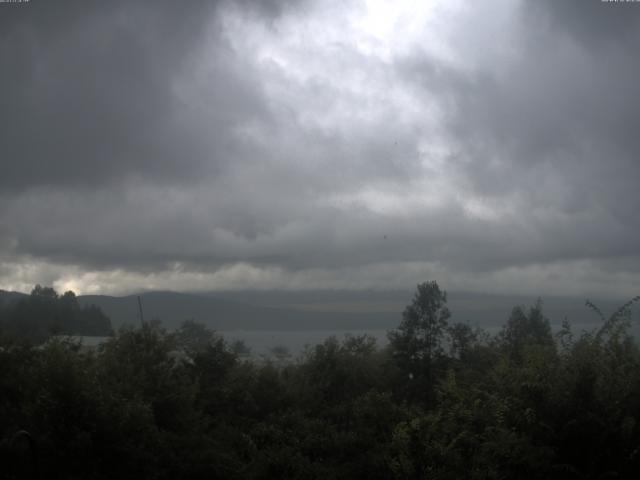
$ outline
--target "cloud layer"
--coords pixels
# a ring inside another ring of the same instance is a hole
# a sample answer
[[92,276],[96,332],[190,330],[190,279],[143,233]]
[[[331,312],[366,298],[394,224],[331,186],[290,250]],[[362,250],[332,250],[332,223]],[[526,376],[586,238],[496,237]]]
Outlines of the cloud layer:
[[640,4],[591,1],[517,3],[503,0],[480,5],[465,2],[283,2],[154,2],[153,6],[121,1],[33,2],[0,5],[0,145],[0,288],[28,289],[36,281],[85,292],[121,293],[146,288],[197,290],[244,288],[409,288],[418,281],[436,278],[448,288],[499,292],[635,295],[640,287],[640,194],[639,78]]

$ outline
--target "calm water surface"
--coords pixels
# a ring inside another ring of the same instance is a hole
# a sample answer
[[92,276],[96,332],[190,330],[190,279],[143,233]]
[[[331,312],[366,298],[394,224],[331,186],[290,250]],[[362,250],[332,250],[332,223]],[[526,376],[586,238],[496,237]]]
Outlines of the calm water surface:
[[251,350],[251,357],[271,356],[271,348],[278,346],[286,347],[294,357],[300,355],[304,350],[307,345],[312,346],[322,343],[329,337],[334,336],[341,340],[347,335],[358,336],[366,334],[376,338],[378,347],[384,347],[388,342],[386,336],[388,330],[348,330],[344,331],[328,330],[286,331],[252,331],[234,330],[232,331],[218,331],[225,339],[228,343],[238,340],[242,340]]

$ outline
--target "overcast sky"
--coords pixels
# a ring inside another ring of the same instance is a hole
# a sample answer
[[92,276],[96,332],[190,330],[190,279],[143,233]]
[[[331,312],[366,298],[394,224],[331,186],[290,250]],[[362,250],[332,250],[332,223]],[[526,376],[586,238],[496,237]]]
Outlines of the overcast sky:
[[0,6],[0,288],[29,291],[36,282],[82,293],[122,294],[146,289],[197,290],[250,289],[413,289],[418,282],[435,279],[446,289],[504,293],[628,296],[640,294],[640,4],[593,1],[342,1],[33,1]]

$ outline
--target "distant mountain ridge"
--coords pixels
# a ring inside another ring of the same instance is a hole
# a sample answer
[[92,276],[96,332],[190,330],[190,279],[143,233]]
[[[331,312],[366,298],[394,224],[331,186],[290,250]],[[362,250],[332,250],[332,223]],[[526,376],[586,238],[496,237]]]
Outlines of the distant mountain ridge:
[[[140,293],[145,320],[159,319],[166,328],[174,328],[187,319],[194,319],[218,330],[370,330],[395,328],[400,322],[403,309],[411,300],[413,292],[404,290],[366,291],[249,291],[186,293],[159,291]],[[513,307],[520,305],[528,306],[535,302],[536,296],[494,295],[477,293],[449,292],[448,304],[452,314],[451,321],[467,323],[494,331],[505,323]],[[577,297],[543,297],[543,311],[556,327],[566,318],[578,329],[591,328],[599,324],[599,320],[585,305],[585,299]],[[124,325],[140,325],[137,294],[119,297],[102,295],[82,295],[77,298],[81,306],[96,305],[109,317],[114,328]],[[593,299],[606,315],[621,305],[625,301]],[[0,303],[14,301],[27,296],[23,293],[0,291]],[[634,323],[640,326],[640,309],[636,308],[633,313]]]
[[2,290],[0,288],[0,304],[8,302],[16,301],[29,295],[24,293],[19,292]]
[[[193,294],[169,292],[148,292],[140,295],[145,320],[159,319],[167,328],[176,328],[183,320],[191,319],[201,322],[217,330],[296,330],[331,329],[339,330],[360,329],[377,329],[392,328],[397,317],[386,312],[368,312],[364,313],[342,312],[318,312],[251,304],[214,296],[205,296]],[[82,305],[94,304],[98,306],[111,318],[114,328],[124,324],[136,325],[140,322],[137,295],[117,297],[87,295],[78,297]]]

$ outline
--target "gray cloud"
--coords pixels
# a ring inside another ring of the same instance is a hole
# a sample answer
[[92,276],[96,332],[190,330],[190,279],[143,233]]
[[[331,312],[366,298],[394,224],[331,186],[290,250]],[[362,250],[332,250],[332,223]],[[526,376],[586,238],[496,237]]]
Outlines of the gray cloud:
[[[4,155],[11,168],[6,168],[0,183],[5,188],[21,188],[36,185],[100,185],[131,176],[171,182],[194,179],[203,172],[214,173],[235,150],[230,131],[239,120],[261,115],[264,110],[259,90],[224,42],[216,37],[215,2],[191,2],[188,7],[177,2],[158,2],[152,9],[140,2],[108,1],[33,2],[23,7],[3,6],[0,18],[0,57],[3,62],[1,123]],[[209,42],[217,66],[202,73],[206,101],[183,94],[196,81],[189,74],[198,70],[195,60],[207,35],[214,37]],[[209,107],[205,116],[201,111],[203,103]]]
[[[123,291],[148,277],[165,288],[202,288],[207,277],[217,289],[228,282],[249,287],[364,286],[411,283],[435,274],[464,289],[511,289],[520,277],[524,289],[555,276],[554,289],[576,292],[575,280],[595,289],[617,277],[622,290],[638,280],[640,257],[636,240],[640,225],[638,112],[640,105],[638,50],[640,8],[595,2],[539,2],[520,5],[496,1],[496,15],[482,5],[441,14],[447,27],[441,38],[451,49],[431,49],[418,28],[414,40],[385,44],[386,39],[361,33],[348,19],[361,14],[360,6],[295,2],[155,2],[153,7],[133,2],[31,2],[23,7],[0,7],[0,142],[3,146],[0,181],[0,265],[6,285],[20,285],[37,274],[82,289],[82,282],[108,282],[110,291]],[[173,284],[160,282],[163,271]]]
[[556,34],[560,35],[565,34],[570,35],[591,48],[604,49],[619,47],[621,42],[638,42],[640,19],[637,5],[626,5],[622,2],[609,2],[598,0],[568,0],[560,2],[549,0],[543,0],[539,2],[532,2],[527,6],[541,15],[542,21],[550,25]]
[[[634,58],[640,43],[639,30],[630,28],[640,22],[640,10],[631,4],[624,7],[595,2],[539,2],[524,9],[527,25],[511,40],[516,54],[502,65],[483,65],[482,69],[471,74],[454,69],[435,68],[433,60],[420,55],[406,59],[400,65],[410,79],[431,94],[436,91],[452,100],[447,129],[454,139],[456,149],[450,160],[468,180],[468,185],[481,196],[502,198],[506,202],[520,200],[523,204],[518,218],[533,227],[540,238],[540,247],[521,252],[520,259],[547,261],[576,255],[586,257],[597,256],[638,255],[632,240],[640,227],[640,219],[634,213],[640,209],[640,196],[636,194],[640,171],[640,137],[636,134],[640,108],[640,65]],[[607,44],[596,44],[600,35]]]

